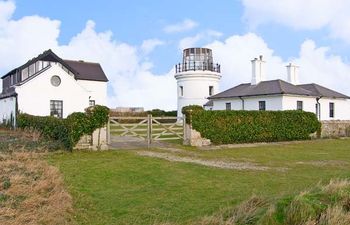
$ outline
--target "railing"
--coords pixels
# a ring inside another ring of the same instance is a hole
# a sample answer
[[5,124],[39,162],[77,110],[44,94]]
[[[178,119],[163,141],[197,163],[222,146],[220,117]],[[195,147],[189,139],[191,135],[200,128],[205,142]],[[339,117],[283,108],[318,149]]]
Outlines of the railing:
[[175,65],[175,69],[176,73],[184,72],[189,71],[210,71],[220,73],[221,71],[220,64],[216,63],[217,64],[212,63],[198,62],[191,62],[189,63],[180,63]]

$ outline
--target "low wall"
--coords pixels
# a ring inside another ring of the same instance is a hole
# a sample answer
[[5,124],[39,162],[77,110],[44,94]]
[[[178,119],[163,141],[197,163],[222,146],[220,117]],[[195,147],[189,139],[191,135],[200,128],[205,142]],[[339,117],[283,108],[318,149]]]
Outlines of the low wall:
[[321,121],[322,125],[320,137],[322,138],[341,137],[350,137],[350,120],[333,120],[329,121]]
[[194,129],[192,129],[192,126],[188,124],[185,125],[184,136],[184,140],[183,144],[185,145],[196,146],[196,147],[207,146],[211,144],[211,141],[208,139],[202,138],[200,132],[199,132]]
[[77,144],[74,148],[75,149],[81,149],[100,150],[108,150],[108,142],[107,129],[105,126],[104,128],[98,129],[94,131],[92,135],[84,135]]

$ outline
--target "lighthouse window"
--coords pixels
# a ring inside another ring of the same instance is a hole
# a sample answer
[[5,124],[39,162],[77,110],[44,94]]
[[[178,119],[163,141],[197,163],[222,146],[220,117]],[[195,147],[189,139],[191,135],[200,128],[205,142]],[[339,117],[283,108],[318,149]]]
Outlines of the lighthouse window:
[[213,94],[213,88],[214,90],[213,86],[209,86],[209,96],[212,96]]
[[183,86],[180,86],[180,94],[179,92],[180,96],[183,96]]

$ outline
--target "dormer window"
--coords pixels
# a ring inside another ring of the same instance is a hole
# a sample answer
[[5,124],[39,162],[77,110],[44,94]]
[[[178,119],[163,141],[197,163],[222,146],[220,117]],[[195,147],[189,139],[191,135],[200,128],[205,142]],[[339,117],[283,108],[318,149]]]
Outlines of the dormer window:
[[34,73],[35,75],[35,64],[31,64],[29,67],[29,74],[27,75],[32,76]]
[[22,70],[21,74],[22,76],[22,81],[28,78],[28,67],[27,67],[23,69]]

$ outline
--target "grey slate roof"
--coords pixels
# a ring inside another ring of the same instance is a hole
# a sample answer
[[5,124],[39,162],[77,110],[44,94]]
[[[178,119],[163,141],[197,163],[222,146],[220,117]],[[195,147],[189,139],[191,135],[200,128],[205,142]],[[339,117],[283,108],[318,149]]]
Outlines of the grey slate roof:
[[76,79],[83,80],[106,81],[104,82],[108,81],[108,80],[102,68],[99,63],[86,62],[82,61],[64,60],[62,60],[77,72],[76,77]]
[[350,97],[340,93],[327,88],[317,84],[313,83],[309,84],[297,85],[297,86],[309,91],[310,91],[312,96],[324,97],[335,98],[350,98]]
[[208,102],[203,105],[206,106],[210,106],[208,107],[213,106],[213,100],[209,100]]
[[287,82],[277,79],[279,80],[262,81],[256,85],[252,85],[249,83],[244,83],[222,92],[208,98],[209,99],[227,98],[238,97],[256,96],[263,95],[270,95],[285,94],[302,95],[311,96],[312,92]]
[[7,89],[2,91],[2,93],[0,93],[0,99],[8,98],[9,97],[15,96],[18,94],[15,92],[15,88],[13,87],[11,87]]
[[85,80],[102,81],[107,82],[108,80],[99,63],[93,63],[80,61],[64,60],[59,57],[50,49],[45,51],[41,54],[34,58],[30,60],[21,66],[12,70],[0,78],[2,78],[2,79],[18,70],[19,71],[33,63],[39,60],[51,61],[60,63],[68,69],[74,74],[75,78],[76,79]]

